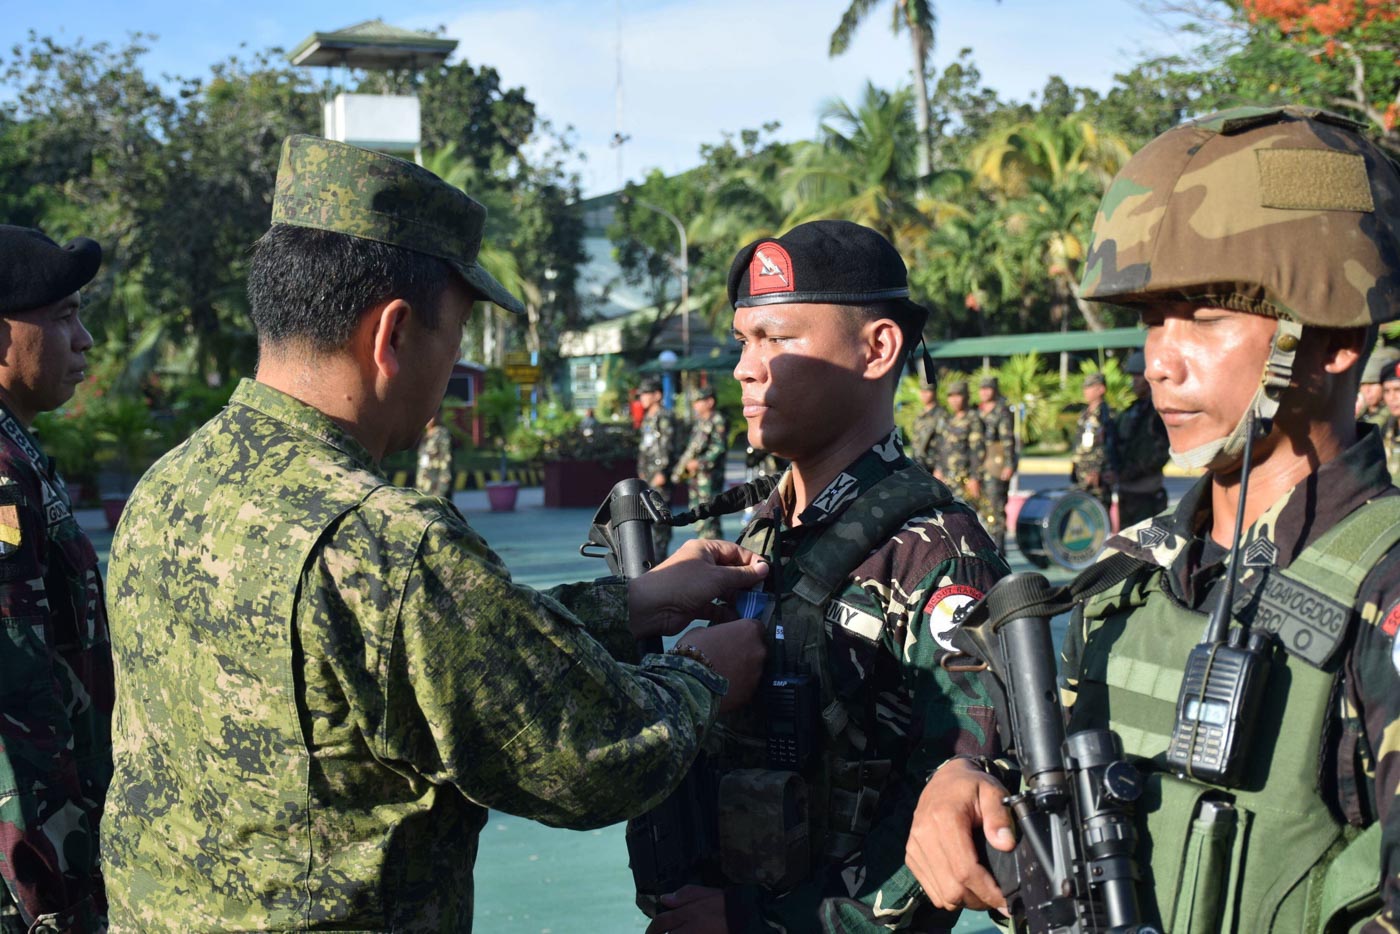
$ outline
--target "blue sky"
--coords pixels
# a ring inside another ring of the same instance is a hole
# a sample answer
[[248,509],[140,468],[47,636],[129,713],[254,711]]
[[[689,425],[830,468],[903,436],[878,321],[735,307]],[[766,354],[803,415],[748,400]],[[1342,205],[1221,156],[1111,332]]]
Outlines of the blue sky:
[[[147,61],[150,72],[198,75],[245,43],[251,48],[293,47],[313,31],[339,28],[373,17],[416,29],[444,24],[468,61],[494,65],[508,85],[521,85],[555,125],[572,125],[585,160],[580,167],[586,193],[612,190],[618,182],[617,152],[607,145],[617,127],[615,83],[618,0],[481,0],[395,5],[359,0],[259,0],[184,2],[173,0],[55,0],[44,6],[23,0],[0,0],[0,48],[7,48],[31,30],[63,38],[120,42],[132,30],[159,36]],[[634,178],[653,166],[672,173],[696,164],[699,146],[734,131],[778,119],[785,138],[811,137],[823,101],[833,97],[855,98],[866,80],[887,88],[910,80],[907,39],[890,34],[888,2],[865,23],[847,55],[829,60],[826,43],[848,0],[621,0],[624,97],[622,131],[632,137],[623,150],[623,175]],[[970,47],[986,82],[1007,97],[1025,100],[1054,73],[1074,84],[1106,89],[1114,76],[1152,51],[1185,53],[1189,48],[1130,0],[943,0],[938,6],[937,68],[953,59],[961,47]]]

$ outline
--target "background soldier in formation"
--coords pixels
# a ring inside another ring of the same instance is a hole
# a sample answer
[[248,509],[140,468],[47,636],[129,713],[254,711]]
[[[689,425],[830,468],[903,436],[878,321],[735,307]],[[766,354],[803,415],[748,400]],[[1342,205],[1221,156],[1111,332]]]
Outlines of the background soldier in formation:
[[[639,389],[639,400],[645,412],[640,427],[637,467],[638,477],[660,492],[665,502],[670,504],[673,488],[673,472],[677,467],[678,431],[673,413],[664,408],[662,386],[658,380],[648,379],[643,381]],[[672,530],[670,526],[657,523],[651,526],[657,561],[664,559],[669,553]]]
[[1400,362],[1400,351],[1380,343],[1372,352],[1363,373],[1356,404],[1356,413],[1358,420],[1382,427],[1388,419],[1389,412],[1384,402],[1381,383],[1383,374],[1392,369],[1395,363]]
[[450,497],[452,481],[452,439],[451,432],[442,421],[442,413],[440,409],[433,414],[418,445],[415,488],[426,495],[433,496]]
[[730,542],[689,542],[673,560],[627,583],[613,578],[537,592],[514,583],[498,557],[449,502],[388,483],[378,465],[384,455],[409,448],[441,402],[474,301],[487,300],[518,313],[522,306],[476,263],[486,213],[482,206],[414,164],[324,139],[293,137],[284,145],[268,233],[257,244],[249,272],[249,305],[259,341],[258,379],[241,381],[225,409],[149,470],[133,494],[112,547],[111,602],[118,673],[114,789],[102,827],[114,932],[186,931],[216,923],[235,930],[468,931],[472,928],[474,859],[488,807],[566,827],[597,827],[641,813],[676,786],[721,707],[743,702],[756,685],[764,654],[758,624],[750,619],[686,634],[673,654],[636,657],[636,639],[678,633],[717,596],[761,582],[766,565]]
[[1005,399],[1000,395],[998,379],[994,376],[985,376],[980,380],[978,413],[981,419],[985,453],[982,470],[982,515],[988,531],[999,550],[1005,552],[1006,528],[1006,507],[1010,489],[1010,482],[1016,471],[1017,457],[1014,416]]
[[1165,510],[1168,504],[1168,496],[1164,487],[1163,468],[1170,458],[1170,444],[1165,426],[1152,404],[1151,389],[1145,375],[1146,364],[1144,353],[1135,350],[1126,361],[1125,370],[1131,376],[1135,401],[1119,415],[1116,428],[1121,458],[1118,480],[1118,503],[1120,528],[1128,528]]
[[986,454],[983,439],[982,421],[976,411],[968,406],[969,395],[967,382],[959,380],[950,385],[947,396],[949,410],[938,445],[939,457],[937,477],[942,480],[981,515],[984,511],[981,504],[982,488],[980,479]]
[[1072,472],[1070,478],[1072,484],[1098,498],[1111,514],[1113,485],[1118,464],[1118,455],[1116,429],[1111,410],[1105,399],[1106,383],[1102,373],[1094,372],[1086,375],[1083,385],[1083,394],[1086,406],[1077,419],[1074,442]]
[[1400,358],[1386,365],[1380,376],[1380,380],[1387,417],[1381,428],[1382,440],[1392,481],[1400,486]]
[[[930,771],[953,755],[992,756],[997,745],[991,704],[978,675],[942,669],[957,610],[975,601],[1006,569],[973,513],[905,456],[893,418],[894,393],[909,350],[917,344],[927,312],[907,299],[906,268],[893,246],[875,231],[848,222],[818,221],[746,246],[735,258],[727,283],[742,354],[734,372],[741,385],[750,443],[792,459],[791,467],[739,540],[780,565],[768,580],[771,674],[806,678],[805,704],[755,703],[722,719],[706,746],[724,773],[719,810],[726,888],[688,886],[669,897],[648,931],[884,933],[894,928],[925,932],[950,929],[954,918],[931,909],[899,857],[917,796]],[[769,725],[804,748],[797,762],[765,756]],[[809,804],[799,818],[785,801],[804,786]]]
[[84,377],[85,353],[93,343],[80,318],[80,290],[95,277],[103,256],[98,243],[80,237],[61,247],[38,230],[0,224],[0,318],[3,322],[4,350],[0,357],[0,615],[0,841],[0,933],[94,934],[105,929],[106,898],[98,860],[98,831],[112,768],[110,729],[113,701],[112,657],[97,554],[73,516],[67,487],[30,432],[35,416],[65,404]]
[[[693,509],[703,502],[707,502],[724,489],[726,459],[728,452],[728,424],[722,413],[718,411],[714,389],[708,386],[699,390],[692,405],[695,419],[689,440],[671,475],[672,483],[689,482],[689,507]],[[713,516],[698,523],[698,537],[704,539],[721,539],[723,535],[720,518]]]
[[[1355,421],[1356,388],[1378,324],[1400,318],[1400,175],[1395,164],[1349,120],[1309,108],[1241,108],[1201,118],[1164,133],[1129,160],[1103,197],[1081,287],[1085,299],[1137,307],[1146,326],[1146,369],[1178,463],[1208,471],[1173,510],[1109,540],[1107,566],[1129,575],[1081,604],[1067,633],[1060,671],[1072,732],[1096,727],[1117,731],[1145,789],[1137,803],[1139,898],[1146,922],[1172,933],[1394,931],[1400,923],[1400,664],[1400,492],[1390,484],[1377,431]],[[959,761],[935,774],[926,788],[908,855],[912,868],[939,904],[1000,902],[992,879],[974,865],[973,826],[1002,850],[1011,846],[1001,785]],[[1205,671],[1229,639],[1231,669],[1252,668],[1260,693],[1236,688],[1228,670]],[[1207,635],[1207,616],[1219,603],[1230,634]],[[1187,661],[1212,683],[1208,696],[1182,675]],[[1228,562],[1237,517],[1243,522],[1237,564]],[[1230,572],[1237,574],[1233,601],[1222,603]],[[1244,481],[1244,451],[1252,433],[1252,468]]]
[[918,391],[923,408],[914,421],[912,443],[911,458],[932,475],[940,476],[942,472],[939,450],[947,416],[946,412],[938,402],[935,388],[931,386],[921,386]]

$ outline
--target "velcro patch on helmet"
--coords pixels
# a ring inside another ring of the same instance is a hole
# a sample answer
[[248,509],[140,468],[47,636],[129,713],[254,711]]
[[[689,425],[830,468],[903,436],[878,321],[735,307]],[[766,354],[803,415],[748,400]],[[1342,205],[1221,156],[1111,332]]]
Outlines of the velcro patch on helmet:
[[1374,213],[1374,203],[1364,158],[1362,154],[1312,149],[1261,149],[1256,152],[1261,206],[1269,208],[1300,210],[1332,210]]

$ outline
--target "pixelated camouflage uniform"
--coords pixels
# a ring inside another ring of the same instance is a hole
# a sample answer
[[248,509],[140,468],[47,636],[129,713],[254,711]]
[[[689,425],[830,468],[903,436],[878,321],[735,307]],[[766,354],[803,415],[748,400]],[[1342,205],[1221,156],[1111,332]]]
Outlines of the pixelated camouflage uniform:
[[1001,474],[1006,467],[1017,469],[1017,458],[1014,415],[1003,397],[997,396],[985,411],[979,405],[978,412],[981,419],[985,453],[982,468],[981,516],[991,537],[999,549],[1004,550],[1006,535],[1006,509],[1011,481],[1001,479]]
[[426,495],[450,498],[452,482],[452,439],[450,431],[445,425],[438,424],[427,429],[418,447],[415,480],[415,488]]
[[[702,502],[707,502],[724,489],[725,463],[728,451],[728,424],[722,413],[717,408],[708,418],[696,418],[688,443],[676,462],[671,474],[672,484],[688,481],[689,508],[693,510]],[[697,524],[698,538],[718,539],[723,537],[720,517],[714,516]],[[688,465],[691,460],[699,461],[699,472],[692,476],[688,472]]]
[[75,521],[65,485],[30,433],[0,404],[0,606],[5,617],[0,655],[0,881],[0,932],[90,932],[104,929],[106,904],[98,861],[98,830],[112,769],[110,730],[113,700],[112,658],[98,559],[91,542]]
[[[1230,614],[1235,622],[1258,619],[1281,635],[1271,656],[1263,711],[1250,734],[1244,786],[1222,795],[1258,809],[1232,840],[1201,841],[1202,885],[1191,887],[1155,880],[1154,861],[1172,855],[1197,822],[1191,799],[1161,804],[1157,786],[1192,784],[1159,768],[1190,643],[1199,640],[1228,552],[1210,539],[1211,478],[1209,474],[1171,511],[1110,540],[1111,549],[1140,558],[1149,568],[1099,596],[1066,636],[1063,671],[1074,727],[1111,724],[1131,742],[1148,772],[1139,821],[1140,898],[1148,916],[1175,914],[1165,930],[1350,930],[1373,934],[1400,931],[1400,671],[1400,547],[1385,546],[1397,527],[1395,496],[1377,432],[1361,426],[1356,442],[1274,501],[1244,534],[1240,583]],[[1187,122],[1152,141],[1130,160],[1103,196],[1080,290],[1084,299],[1128,305],[1185,301],[1269,316],[1279,321],[1270,357],[1257,391],[1286,386],[1296,377],[1274,370],[1274,356],[1293,353],[1306,329],[1359,328],[1400,318],[1400,262],[1395,221],[1400,215],[1400,170],[1349,120],[1305,107],[1238,108]],[[1195,925],[1183,896],[1217,892]],[[1340,917],[1323,918],[1324,903],[1341,894],[1351,901]],[[1284,577],[1300,565],[1314,582],[1306,591]],[[1291,755],[1293,771],[1275,777],[1270,763]],[[1121,701],[1140,694],[1105,717],[1104,691]],[[1258,609],[1277,576],[1269,619]],[[1292,694],[1299,685],[1312,706],[1300,712]],[[1190,794],[1223,796],[1202,781]],[[1277,605],[1290,591],[1298,596],[1297,608]],[[1329,654],[1311,661],[1304,657],[1320,644]],[[1153,715],[1119,717],[1128,705]],[[1168,636],[1180,651],[1164,651]]]
[[940,445],[948,413],[940,405],[936,404],[918,414],[914,422],[911,443],[910,457],[931,474],[943,472],[940,457]]
[[[1115,471],[1118,466],[1117,437],[1113,414],[1106,401],[1101,401],[1096,405],[1086,406],[1079,414],[1076,424],[1071,483],[1099,499],[1109,511],[1112,506],[1112,486],[1104,480],[1104,473]],[[1098,484],[1090,485],[1087,478],[1090,473],[1098,474]]]
[[637,652],[626,618],[627,590],[622,581],[568,585],[543,594],[513,583],[499,559],[448,502],[389,484],[364,448],[329,417],[265,385],[244,381],[223,411],[152,468],[134,493],[113,546],[110,578],[118,685],[114,789],[102,831],[113,931],[286,930],[468,931],[473,909],[472,869],[487,807],[568,828],[600,827],[646,809],[679,781],[716,711],[723,680],[698,663],[673,656],[647,656],[638,667],[614,660]]
[[939,444],[942,476],[954,493],[967,502],[981,516],[985,511],[981,497],[972,497],[968,491],[968,481],[979,478],[986,455],[983,433],[982,420],[974,408],[968,407],[957,413],[949,413],[944,423],[942,435]]
[[1117,417],[1116,432],[1120,455],[1118,478],[1119,527],[1128,528],[1164,510],[1168,503],[1162,472],[1170,457],[1170,443],[1164,424],[1152,405],[1150,397],[1138,398]]
[[[1006,572],[1006,566],[969,508],[952,500],[945,508],[919,511],[865,558],[825,605],[827,677],[835,699],[822,718],[826,725],[842,721],[856,726],[833,740],[825,725],[816,730],[825,741],[819,759],[857,735],[864,769],[889,771],[883,786],[865,790],[864,830],[846,826],[846,855],[817,864],[808,878],[783,894],[757,885],[731,886],[725,892],[732,933],[777,931],[870,932],[896,930],[934,931],[951,928],[957,915],[933,909],[904,863],[903,853],[919,794],[932,770],[953,755],[994,756],[999,749],[992,702],[980,675],[945,671],[939,661],[952,650],[948,635],[956,608],[972,602]],[[841,524],[861,498],[879,495],[875,487],[904,469],[914,469],[895,433],[853,462],[813,499],[795,527],[784,521],[784,504],[793,495],[791,471],[759,510],[739,541],[769,557],[786,594],[800,576],[797,569],[824,534],[851,535]],[[743,735],[764,735],[762,710],[755,704],[723,719],[705,743],[714,760],[742,766],[753,756]],[[769,629],[770,660],[781,657]]]
[[[640,426],[640,432],[637,463],[638,476],[659,491],[668,504],[671,500],[673,486],[671,478],[675,467],[678,448],[678,431],[673,413],[658,405],[654,411],[645,415]],[[651,526],[657,561],[664,559],[668,555],[672,532],[671,526],[656,523]],[[658,485],[653,479],[659,474],[663,481]]]

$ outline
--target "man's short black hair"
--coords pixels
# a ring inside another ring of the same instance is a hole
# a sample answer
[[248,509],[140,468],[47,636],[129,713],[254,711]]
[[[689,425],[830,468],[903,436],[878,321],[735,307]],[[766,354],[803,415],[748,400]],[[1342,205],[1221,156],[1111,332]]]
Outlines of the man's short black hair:
[[884,301],[858,306],[846,306],[853,314],[853,320],[861,325],[880,319],[891,319],[899,328],[903,338],[901,357],[893,371],[892,383],[896,385],[906,372],[909,359],[922,339],[922,333],[927,314],[913,309],[908,303],[897,301]]
[[445,262],[432,256],[378,242],[313,228],[276,224],[256,243],[247,284],[250,312],[260,343],[273,345],[302,344],[323,353],[346,347],[363,312],[377,304],[395,298],[406,300],[427,329],[436,330],[439,299],[456,275]]

